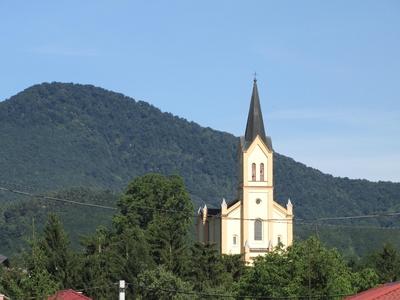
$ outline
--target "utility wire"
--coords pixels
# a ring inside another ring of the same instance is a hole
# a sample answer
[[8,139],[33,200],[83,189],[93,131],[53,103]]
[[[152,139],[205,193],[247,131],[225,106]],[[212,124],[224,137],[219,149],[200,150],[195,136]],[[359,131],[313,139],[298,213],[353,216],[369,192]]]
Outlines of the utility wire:
[[[376,212],[371,214],[347,216],[327,217],[310,219],[292,218],[294,219],[278,218],[267,218],[269,219],[253,218],[230,217],[219,215],[207,215],[207,218],[223,219],[230,220],[239,220],[252,221],[259,220],[265,222],[290,223],[301,222],[304,224],[312,224],[327,221],[333,221],[371,218],[388,217],[400,216],[400,212]],[[109,206],[92,203],[81,202],[62,198],[43,195],[39,194],[35,194],[27,192],[0,186],[0,191],[4,191],[29,197],[62,202],[77,205],[100,208],[104,209],[113,210],[118,210],[118,208]],[[131,204],[129,205],[139,209],[159,211],[163,212],[180,214],[184,214],[182,210],[158,208],[140,205]],[[197,218],[201,216],[198,214],[193,214],[189,216]],[[324,224],[318,224],[321,225],[326,225]]]
[[59,198],[55,197],[31,193],[17,190],[3,187],[0,187],[0,191],[4,191],[26,196],[34,198],[39,198],[43,199],[57,201],[72,204],[85,206],[92,207],[107,209],[112,210],[116,210],[118,209],[114,207],[97,204],[81,202]]
[[[202,296],[203,297],[218,297],[223,298],[246,299],[267,299],[271,300],[286,299],[322,299],[320,298],[327,299],[325,298],[331,299],[334,297],[341,297],[350,296],[347,294],[343,294],[321,295],[301,296],[294,296],[274,297],[254,295],[242,295],[244,296],[233,295],[214,293],[208,293],[192,291],[187,291],[172,289],[168,289],[157,287],[152,288],[147,286],[139,285],[139,288],[152,291],[161,291],[171,293]],[[134,286],[131,282],[126,284]]]

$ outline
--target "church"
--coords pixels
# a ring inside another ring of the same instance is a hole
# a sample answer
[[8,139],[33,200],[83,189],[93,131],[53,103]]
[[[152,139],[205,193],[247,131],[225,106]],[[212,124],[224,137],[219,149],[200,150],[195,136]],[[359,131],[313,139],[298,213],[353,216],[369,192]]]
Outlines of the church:
[[254,258],[273,250],[278,244],[285,248],[293,243],[293,206],[289,199],[286,208],[274,201],[273,158],[274,154],[271,138],[265,132],[256,79],[254,79],[252,94],[246,128],[244,136],[240,138],[238,150],[238,169],[239,178],[237,198],[228,203],[223,199],[220,208],[209,208],[205,205],[199,209],[196,225],[196,231],[198,242],[214,244],[221,254],[241,254],[246,264],[252,264]]

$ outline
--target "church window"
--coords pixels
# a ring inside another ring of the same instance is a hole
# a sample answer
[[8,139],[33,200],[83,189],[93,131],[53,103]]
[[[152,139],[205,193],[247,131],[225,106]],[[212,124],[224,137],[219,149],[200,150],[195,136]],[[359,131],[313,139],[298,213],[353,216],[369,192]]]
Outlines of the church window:
[[260,166],[260,181],[264,181],[264,163],[261,163]]
[[281,237],[280,234],[277,238],[277,243],[279,246],[282,242],[281,241]]
[[254,162],[252,165],[252,181],[256,181],[256,165]]
[[256,221],[255,219],[254,226],[254,240],[262,240],[262,221],[261,219],[257,219]]
[[237,245],[237,235],[233,235],[233,245]]

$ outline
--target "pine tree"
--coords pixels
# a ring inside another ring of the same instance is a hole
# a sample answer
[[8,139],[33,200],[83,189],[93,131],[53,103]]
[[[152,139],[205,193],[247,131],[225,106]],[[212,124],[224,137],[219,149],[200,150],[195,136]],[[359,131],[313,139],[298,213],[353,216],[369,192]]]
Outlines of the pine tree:
[[45,265],[47,270],[52,276],[56,282],[58,282],[61,288],[70,288],[73,286],[75,274],[75,259],[69,247],[70,242],[67,235],[64,230],[62,224],[59,219],[55,214],[50,214],[43,231],[43,235],[39,242],[39,246],[43,252],[45,259]]

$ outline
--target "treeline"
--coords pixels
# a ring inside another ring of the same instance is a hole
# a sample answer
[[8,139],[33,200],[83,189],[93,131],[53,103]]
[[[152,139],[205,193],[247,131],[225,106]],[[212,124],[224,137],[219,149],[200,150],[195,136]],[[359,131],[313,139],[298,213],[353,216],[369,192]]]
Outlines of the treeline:
[[[32,235],[32,225],[33,223],[37,232],[42,231],[48,215],[53,214],[57,215],[68,233],[72,248],[76,250],[81,248],[80,240],[82,236],[88,235],[95,231],[97,227],[101,225],[107,227],[111,225],[112,221],[112,217],[115,211],[105,209],[74,205],[70,203],[53,200],[45,200],[39,197],[23,196],[4,192],[4,197],[9,200],[0,205],[0,254],[8,256],[15,255],[28,247],[28,241]],[[115,207],[118,199],[119,195],[109,191],[98,191],[86,188],[73,188],[45,194],[48,196],[69,201],[88,203],[95,203],[101,205]],[[40,194],[36,191],[26,191],[35,194]],[[14,186],[15,191],[23,187]]]
[[387,244],[382,250],[359,261],[346,262],[336,250],[326,248],[316,237],[297,243],[287,249],[277,248],[272,252],[256,260],[253,267],[245,266],[239,256],[219,255],[213,246],[196,243],[191,239],[190,231],[193,219],[193,205],[180,177],[149,174],[132,181],[118,201],[118,212],[114,216],[110,228],[98,227],[96,231],[82,240],[82,250],[73,250],[62,224],[56,215],[50,214],[42,233],[33,231],[30,246],[22,255],[13,259],[9,268],[3,267],[0,272],[0,291],[14,299],[42,299],[60,289],[71,288],[82,291],[95,299],[114,299],[118,292],[117,280],[124,279],[128,284],[127,293],[129,299],[202,299],[272,297],[339,298],[380,284],[400,279],[400,254]]

